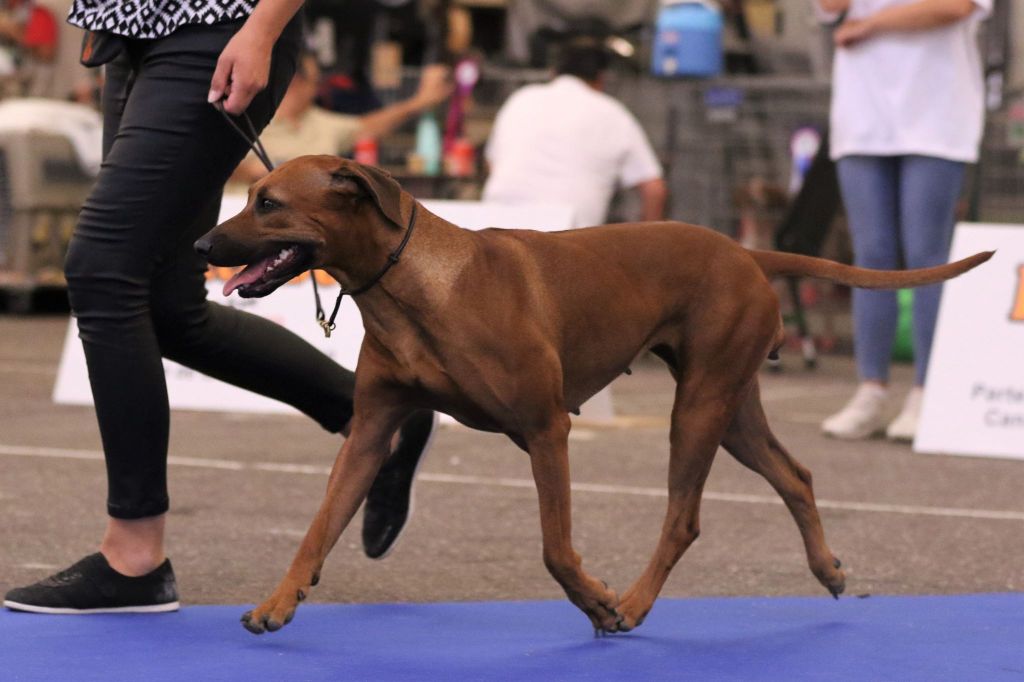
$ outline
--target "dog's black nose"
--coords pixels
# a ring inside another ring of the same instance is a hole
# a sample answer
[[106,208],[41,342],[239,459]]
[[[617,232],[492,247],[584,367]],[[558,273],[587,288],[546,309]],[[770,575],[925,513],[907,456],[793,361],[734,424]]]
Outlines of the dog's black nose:
[[194,244],[194,248],[201,256],[207,257],[211,251],[212,245],[212,241],[208,235],[200,238]]

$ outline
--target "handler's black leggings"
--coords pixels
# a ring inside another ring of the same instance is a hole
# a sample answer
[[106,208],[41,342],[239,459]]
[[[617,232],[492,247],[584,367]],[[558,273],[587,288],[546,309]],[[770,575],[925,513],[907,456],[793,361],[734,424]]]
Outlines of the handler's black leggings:
[[[206,99],[219,53],[243,22],[237,21],[217,25],[183,27],[168,37],[154,40],[125,40],[125,51],[107,67],[104,94],[104,161],[96,184],[85,204],[65,262],[70,298],[83,342],[107,466],[109,515],[124,519],[152,516],[168,510],[166,468],[169,422],[169,408],[161,356],[233,384],[291,404],[334,433],[342,429],[352,415],[353,374],[283,328],[260,317],[206,301],[205,262],[193,252],[192,242],[215,225],[225,182],[248,150],[245,144]],[[269,84],[247,110],[259,130],[270,120],[294,73],[302,35],[298,18],[288,25],[274,50]]]

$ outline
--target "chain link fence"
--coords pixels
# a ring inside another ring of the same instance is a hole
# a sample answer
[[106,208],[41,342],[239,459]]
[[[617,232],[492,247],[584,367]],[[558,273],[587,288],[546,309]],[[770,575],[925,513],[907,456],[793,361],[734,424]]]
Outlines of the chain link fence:
[[[789,143],[797,130],[810,126],[824,133],[828,126],[830,84],[795,78],[756,77],[707,82],[660,81],[648,78],[617,80],[611,91],[626,103],[642,122],[665,165],[672,194],[671,217],[737,234],[742,205],[737,199],[753,182],[787,192],[793,164]],[[965,219],[989,222],[1024,223],[1024,160],[1018,122],[1010,118],[1014,97],[1007,98],[1007,104],[988,114],[979,163],[973,167],[965,191]]]

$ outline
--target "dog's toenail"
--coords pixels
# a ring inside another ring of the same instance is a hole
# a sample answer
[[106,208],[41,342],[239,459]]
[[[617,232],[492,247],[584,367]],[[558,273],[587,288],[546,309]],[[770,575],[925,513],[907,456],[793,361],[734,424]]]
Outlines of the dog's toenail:
[[255,623],[250,620],[243,620],[242,623],[244,628],[251,633],[258,635],[263,634],[264,630],[259,624]]

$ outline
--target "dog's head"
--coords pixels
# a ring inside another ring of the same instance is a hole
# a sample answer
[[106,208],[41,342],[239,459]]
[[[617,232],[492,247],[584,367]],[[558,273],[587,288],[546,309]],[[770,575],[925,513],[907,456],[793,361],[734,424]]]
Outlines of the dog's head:
[[396,181],[384,171],[333,156],[303,156],[284,164],[250,187],[248,203],[241,213],[219,225],[195,242],[195,249],[212,264],[219,266],[248,266],[225,284],[224,295],[236,290],[242,298],[266,296],[297,275],[311,268],[332,267],[346,271],[364,259],[373,259],[389,231],[405,228],[401,207],[402,190]]

